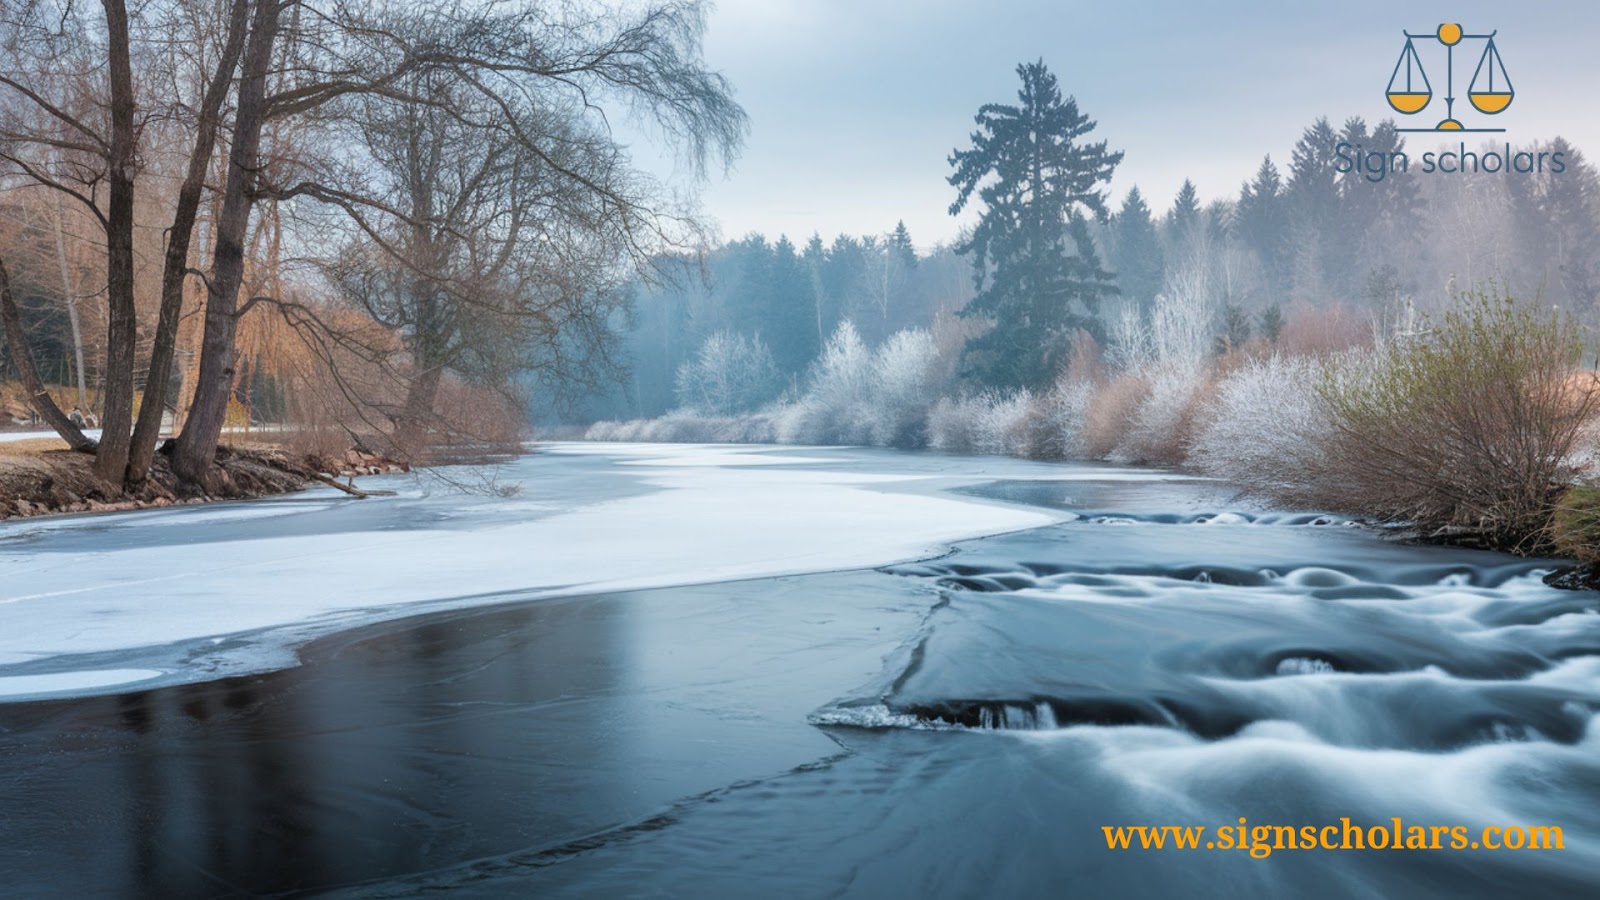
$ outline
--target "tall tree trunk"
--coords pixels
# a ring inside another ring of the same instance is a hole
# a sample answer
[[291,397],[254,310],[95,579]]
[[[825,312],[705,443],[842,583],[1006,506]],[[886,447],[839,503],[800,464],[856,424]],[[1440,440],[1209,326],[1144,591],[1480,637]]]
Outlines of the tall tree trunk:
[[161,430],[172,373],[192,240],[207,170],[211,166],[224,103],[243,49],[248,15],[248,0],[234,0],[229,19],[229,29],[224,49],[206,91],[198,117],[196,135],[185,179],[179,190],[164,256],[159,319],[152,347],[148,377],[129,456],[127,478],[129,484],[139,484],[147,478]]
[[408,385],[406,399],[395,440],[396,445],[407,461],[413,463],[421,463],[427,444],[429,426],[433,418],[433,411],[443,374],[443,366],[434,365],[420,370]]
[[[429,429],[433,422],[433,410],[444,368],[443,353],[439,344],[441,305],[435,287],[429,278],[418,276],[412,279],[417,298],[415,337],[410,348],[414,373],[407,387],[406,398],[393,440],[402,455],[408,462],[419,463],[426,449]],[[429,270],[436,272],[439,249],[424,228],[415,228],[419,235],[412,248],[418,259],[426,260],[436,267]]]
[[75,451],[95,452],[95,442],[85,436],[81,431],[56,404],[38,376],[20,321],[19,312],[11,290],[9,275],[4,263],[0,259],[0,323],[10,348],[10,354],[35,410]]
[[184,480],[203,485],[209,481],[233,385],[238,292],[244,274],[243,251],[256,182],[266,83],[282,7],[279,0],[259,0],[254,14],[241,77],[226,186],[216,232],[211,281],[209,285],[199,373],[191,408],[173,458],[174,471]]
[[134,222],[135,106],[131,69],[128,14],[123,0],[102,0],[107,26],[111,132],[108,158],[107,255],[107,298],[108,320],[102,433],[94,469],[101,480],[120,490],[125,478],[131,430],[135,350],[137,331],[134,285],[133,226]]
[[67,310],[73,347],[78,408],[87,410],[86,375],[81,322],[69,269],[64,238],[64,202],[58,195],[54,223],[54,234],[64,302]]

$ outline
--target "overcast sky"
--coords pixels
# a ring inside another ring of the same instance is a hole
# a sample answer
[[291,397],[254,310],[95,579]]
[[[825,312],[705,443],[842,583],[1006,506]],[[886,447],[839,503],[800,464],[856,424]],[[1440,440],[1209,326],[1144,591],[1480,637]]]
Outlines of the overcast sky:
[[[950,240],[960,224],[948,215],[947,155],[966,142],[981,103],[1015,101],[1018,62],[1042,58],[1099,126],[1095,134],[1127,153],[1113,184],[1116,198],[1136,183],[1158,209],[1167,207],[1184,177],[1193,178],[1205,200],[1234,194],[1268,151],[1283,166],[1295,138],[1315,117],[1379,119],[1390,113],[1382,95],[1404,41],[1401,30],[1432,31],[1440,21],[1458,21],[1471,33],[1498,29],[1497,45],[1518,93],[1511,108],[1492,122],[1518,142],[1563,135],[1583,149],[1600,146],[1600,4],[1573,2],[1515,4],[1469,1],[1404,3],[1342,0],[1315,4],[1242,0],[1212,3],[1075,2],[1063,0],[721,0],[710,20],[705,49],[708,64],[730,77],[753,125],[746,149],[731,173],[715,176],[703,193],[704,206],[728,239],[753,231],[794,236],[882,233],[903,217],[919,247]],[[1482,42],[1457,47],[1457,97],[1463,96]],[[1424,64],[1442,98],[1442,47],[1422,48]],[[1437,101],[1405,125],[1430,125],[1443,115]],[[1430,136],[1412,136],[1409,148],[1419,153],[1436,145]],[[1457,118],[1476,113],[1458,98]]]

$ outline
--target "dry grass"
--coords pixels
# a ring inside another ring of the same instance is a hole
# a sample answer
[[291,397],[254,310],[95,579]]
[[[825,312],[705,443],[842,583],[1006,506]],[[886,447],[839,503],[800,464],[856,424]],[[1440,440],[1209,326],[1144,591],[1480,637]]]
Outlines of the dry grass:
[[0,456],[24,456],[53,451],[64,451],[70,449],[64,440],[54,437],[48,438],[38,438],[16,441],[0,441]]
[[1108,457],[1122,444],[1135,414],[1150,392],[1150,383],[1138,374],[1129,373],[1121,375],[1100,385],[1089,401],[1085,414],[1081,437],[1081,447],[1084,458],[1101,459]]
[[1275,346],[1279,352],[1288,356],[1326,356],[1373,344],[1372,323],[1364,316],[1337,303],[1324,307],[1315,307],[1301,303],[1291,309]]

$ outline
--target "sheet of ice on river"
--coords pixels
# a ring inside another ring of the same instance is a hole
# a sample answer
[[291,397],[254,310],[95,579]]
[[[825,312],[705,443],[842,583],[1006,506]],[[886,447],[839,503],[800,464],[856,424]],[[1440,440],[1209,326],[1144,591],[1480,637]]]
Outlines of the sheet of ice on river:
[[0,697],[94,690],[94,680],[37,682],[33,676],[150,666],[152,646],[166,648],[165,681],[202,679],[285,665],[284,647],[320,633],[419,610],[487,603],[540,592],[597,592],[871,566],[935,554],[952,541],[1051,523],[1060,515],[934,491],[951,478],[1072,476],[1074,469],[1011,462],[809,448],[796,454],[774,448],[565,445],[511,464],[502,478],[529,482],[525,495],[503,499],[456,494],[396,478],[402,497],[346,502],[323,490],[272,502],[0,525]]

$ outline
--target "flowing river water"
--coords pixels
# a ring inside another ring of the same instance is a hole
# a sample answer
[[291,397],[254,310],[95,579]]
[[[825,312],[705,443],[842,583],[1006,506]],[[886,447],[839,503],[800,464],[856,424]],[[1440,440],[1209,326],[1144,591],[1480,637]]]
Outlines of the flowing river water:
[[[1212,482],[1127,479],[1077,466],[1077,481],[967,479],[959,497],[1049,511],[1059,523],[960,543],[944,556],[863,569],[576,596],[551,596],[400,618],[327,634],[300,648],[297,667],[214,680],[0,705],[0,891],[11,896],[216,896],[317,893],[335,896],[810,897],[1254,896],[1344,897],[1593,896],[1600,872],[1600,594],[1554,591],[1538,578],[1552,563],[1465,550],[1399,545],[1333,517],[1249,508]],[[1486,826],[1559,827],[1563,849],[1452,849],[1448,831],[1440,849],[1221,849],[1222,828],[1337,826],[1345,819],[1361,831],[1460,826],[1475,841]],[[1196,849],[1108,849],[1104,828],[1139,825],[1206,826]]]

